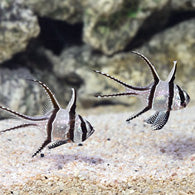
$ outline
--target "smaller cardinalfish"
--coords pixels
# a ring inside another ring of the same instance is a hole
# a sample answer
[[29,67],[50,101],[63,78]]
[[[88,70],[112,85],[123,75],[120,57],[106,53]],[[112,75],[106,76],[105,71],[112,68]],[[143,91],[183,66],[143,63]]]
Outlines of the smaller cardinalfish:
[[151,71],[154,79],[154,82],[145,87],[135,87],[127,84],[105,73],[99,71],[95,71],[95,72],[107,77],[125,87],[127,91],[123,93],[112,94],[108,95],[100,95],[97,97],[104,97],[127,96],[136,96],[141,99],[141,100],[145,106],[143,109],[126,120],[128,122],[146,112],[151,109],[156,110],[155,114],[146,120],[145,121],[146,123],[151,124],[154,130],[159,130],[164,127],[168,120],[171,110],[178,110],[186,107],[190,100],[189,95],[180,87],[174,83],[177,64],[177,61],[175,61],[172,69],[166,81],[162,81],[156,71],[155,68],[149,60],[143,55],[137,52],[133,51],[132,53],[136,54],[145,60]]
[[36,82],[42,86],[45,90],[51,101],[53,106],[52,110],[47,113],[43,116],[34,116],[34,117],[21,114],[6,107],[0,106],[0,109],[4,110],[28,122],[21,125],[16,126],[0,131],[0,134],[9,131],[21,128],[32,126],[39,126],[41,127],[46,126],[46,138],[40,147],[32,156],[33,157],[35,156],[44,148],[50,143],[54,141],[55,142],[48,146],[48,148],[51,149],[62,145],[71,142],[79,143],[84,141],[95,132],[91,124],[81,116],[75,113],[76,107],[76,91],[72,87],[72,97],[66,109],[61,108],[53,93],[51,91],[45,84],[40,81],[36,80],[30,80]]

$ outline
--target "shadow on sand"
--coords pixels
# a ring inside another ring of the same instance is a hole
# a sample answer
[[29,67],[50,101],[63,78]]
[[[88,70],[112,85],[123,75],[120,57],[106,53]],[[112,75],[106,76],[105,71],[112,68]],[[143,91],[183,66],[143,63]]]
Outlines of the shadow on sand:
[[180,160],[184,160],[182,159],[187,158],[194,154],[195,154],[195,137],[189,137],[185,138],[181,137],[178,139],[173,139],[168,142],[163,144],[164,145],[159,145],[160,151],[165,154],[173,157],[173,159]]
[[60,154],[49,154],[51,155],[47,154],[44,158],[43,156],[43,159],[50,160],[54,162],[54,166],[58,168],[56,169],[62,169],[65,164],[75,161],[83,162],[91,165],[96,165],[104,163],[104,160],[102,158],[93,156],[88,156],[82,154],[82,153],[79,153],[75,154],[71,154],[73,155],[67,154],[64,155]]

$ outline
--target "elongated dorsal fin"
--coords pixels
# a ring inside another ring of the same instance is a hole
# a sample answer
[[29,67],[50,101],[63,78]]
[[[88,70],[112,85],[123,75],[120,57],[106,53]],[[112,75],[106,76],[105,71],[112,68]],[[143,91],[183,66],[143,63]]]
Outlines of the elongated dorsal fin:
[[57,100],[54,95],[51,91],[47,86],[45,86],[47,85],[42,82],[38,80],[30,79],[26,79],[30,81],[36,82],[44,88],[50,99],[54,108],[57,109],[61,108],[60,107],[60,106]]
[[73,87],[72,90],[72,96],[70,101],[67,107],[68,111],[72,113],[75,113],[76,107],[76,97],[77,99],[76,95],[76,91]]
[[154,80],[157,82],[161,79],[160,78],[157,72],[156,71],[156,70],[152,63],[143,55],[136,51],[130,51],[133,53],[141,57],[142,58],[143,58],[150,68],[152,72]]
[[175,78],[175,75],[177,67],[177,61],[173,61],[174,64],[172,69],[171,72],[170,72],[168,77],[166,81],[169,82],[173,82]]

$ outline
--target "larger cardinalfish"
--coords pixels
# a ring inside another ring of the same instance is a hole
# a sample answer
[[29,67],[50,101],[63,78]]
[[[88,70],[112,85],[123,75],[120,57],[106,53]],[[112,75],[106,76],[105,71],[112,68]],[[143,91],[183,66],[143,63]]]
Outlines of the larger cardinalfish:
[[176,70],[177,66],[177,61],[175,61],[172,69],[166,81],[162,81],[156,71],[152,63],[143,55],[137,52],[133,51],[132,53],[136,54],[145,60],[151,71],[154,79],[154,82],[145,87],[135,87],[127,84],[105,73],[98,71],[94,71],[115,81],[126,88],[127,91],[123,93],[119,93],[107,95],[100,95],[97,97],[104,97],[127,96],[135,96],[141,99],[145,106],[143,109],[126,120],[128,122],[146,112],[151,109],[156,110],[155,114],[148,118],[145,122],[152,125],[154,130],[158,130],[164,127],[167,122],[169,118],[170,112],[172,110],[178,110],[186,107],[190,100],[189,95],[180,87],[174,83]]
[[81,116],[76,113],[76,94],[75,89],[72,89],[72,97],[66,109],[61,108],[53,93],[51,91],[45,84],[40,81],[36,80],[30,80],[36,82],[42,86],[45,90],[49,97],[51,101],[53,106],[52,110],[43,116],[35,116],[35,117],[24,115],[5,107],[1,106],[0,105],[0,109],[4,110],[24,120],[25,122],[24,124],[16,126],[0,131],[0,134],[9,131],[21,128],[32,126],[38,126],[42,128],[46,125],[46,138],[40,147],[32,156],[33,157],[37,155],[40,151],[53,141],[55,142],[48,146],[48,148],[51,149],[70,142],[74,142],[79,143],[85,141],[89,136],[93,134],[94,130],[91,124]]

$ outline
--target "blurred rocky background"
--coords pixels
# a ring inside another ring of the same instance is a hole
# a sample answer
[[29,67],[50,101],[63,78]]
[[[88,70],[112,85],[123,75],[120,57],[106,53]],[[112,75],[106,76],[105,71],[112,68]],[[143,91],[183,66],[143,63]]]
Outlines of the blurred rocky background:
[[89,108],[102,105],[113,105],[113,111],[116,105],[131,106],[135,104],[135,98],[126,98],[98,99],[93,95],[120,92],[125,91],[122,87],[95,73],[91,70],[100,70],[110,74],[132,85],[144,86],[151,82],[152,77],[148,68],[144,62],[137,56],[130,53],[130,51],[134,50],[138,51],[148,57],[155,66],[161,77],[165,79],[172,67],[174,59],[178,61],[178,66],[176,78],[176,83],[182,87],[191,95],[192,103],[195,96],[195,0],[101,0],[97,1],[91,0],[0,0],[0,103],[20,112],[32,115],[41,113],[45,104],[48,100],[46,96],[42,94],[40,86],[25,80],[27,78],[36,78],[46,83],[55,94],[60,103],[65,107],[70,97],[71,87],[75,87],[78,92],[78,106],[81,108]]

